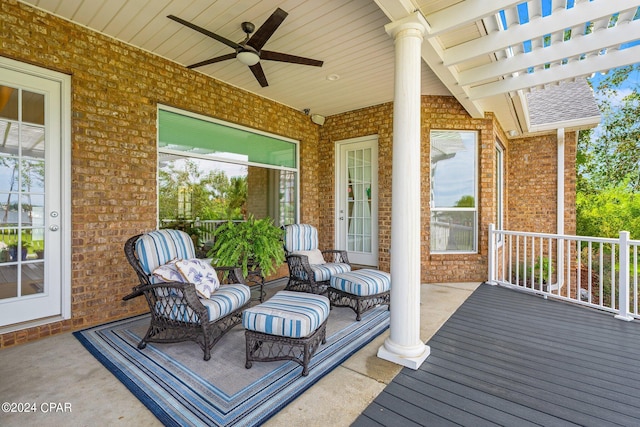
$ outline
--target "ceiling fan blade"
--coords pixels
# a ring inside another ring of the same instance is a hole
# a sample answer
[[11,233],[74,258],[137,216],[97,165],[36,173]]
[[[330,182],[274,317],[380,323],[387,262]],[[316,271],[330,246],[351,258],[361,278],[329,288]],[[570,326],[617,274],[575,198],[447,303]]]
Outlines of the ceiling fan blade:
[[199,32],[220,42],[234,49],[237,49],[241,47],[238,43],[232,41],[216,34],[212,32],[180,18],[173,15],[168,15],[167,17],[173,20],[194,30]]
[[261,49],[276,30],[288,15],[289,14],[278,7],[273,13],[252,36],[247,42],[246,44],[260,51]]
[[265,75],[260,63],[255,64],[249,67],[252,72],[259,83],[260,83],[261,87],[267,87],[268,83]]
[[321,67],[323,65],[323,61],[302,57],[283,53],[270,51],[260,51],[260,58],[263,60],[267,60],[276,61],[306,65]]
[[190,65],[186,67],[190,69],[199,67],[219,62],[230,59],[234,59],[236,57],[236,53],[230,53],[232,54],[228,54],[203,61]]

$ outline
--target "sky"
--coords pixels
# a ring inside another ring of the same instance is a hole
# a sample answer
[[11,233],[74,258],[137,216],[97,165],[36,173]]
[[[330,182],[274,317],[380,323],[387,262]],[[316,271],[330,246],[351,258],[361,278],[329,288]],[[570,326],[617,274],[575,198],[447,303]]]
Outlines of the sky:
[[[640,82],[640,73],[636,68],[629,76],[625,82],[620,86],[619,91],[623,94],[622,96],[631,92],[632,88],[637,87]],[[598,95],[597,89],[601,81],[612,74],[616,70],[614,69],[605,74],[601,73],[596,73],[589,78],[588,79],[591,83],[594,89],[597,98]]]

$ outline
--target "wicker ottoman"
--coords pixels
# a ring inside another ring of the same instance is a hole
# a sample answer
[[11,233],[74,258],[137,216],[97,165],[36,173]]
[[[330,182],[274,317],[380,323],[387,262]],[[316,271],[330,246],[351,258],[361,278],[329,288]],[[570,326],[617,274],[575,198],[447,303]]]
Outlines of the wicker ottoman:
[[244,311],[242,317],[242,323],[245,329],[246,345],[246,369],[251,368],[253,361],[266,361],[293,360],[303,367],[302,375],[307,377],[309,369],[308,365],[311,358],[321,343],[326,343],[326,324],[330,309],[330,304],[327,297],[320,295],[289,291],[279,291],[267,301]]
[[328,296],[332,306],[349,307],[355,311],[357,321],[361,320],[361,315],[368,310],[378,305],[390,303],[390,296],[391,278],[389,273],[371,269],[362,269],[333,275],[330,280],[330,286],[328,289]]

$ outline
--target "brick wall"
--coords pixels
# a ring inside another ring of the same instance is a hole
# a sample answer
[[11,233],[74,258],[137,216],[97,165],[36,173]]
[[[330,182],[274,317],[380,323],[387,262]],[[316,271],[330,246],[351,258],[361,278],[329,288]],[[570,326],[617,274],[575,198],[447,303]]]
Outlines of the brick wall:
[[[556,135],[543,136],[512,140],[509,145],[507,168],[507,191],[509,198],[506,207],[508,214],[508,228],[512,230],[545,233],[557,233],[557,217],[556,213],[557,197],[557,139]],[[577,132],[568,132],[565,136],[565,222],[565,234],[575,234],[576,226],[576,213],[575,208],[576,186],[575,164],[577,144]]]
[[[505,149],[505,164],[504,225],[506,229],[523,229],[540,232],[555,231],[555,179],[556,137],[538,137],[509,141],[493,115],[488,113],[485,119],[472,119],[453,97],[422,96],[422,167],[422,240],[421,281],[429,282],[485,281],[487,273],[488,225],[496,222],[495,190],[496,186],[495,143],[499,140]],[[431,130],[465,130],[478,132],[479,180],[478,238],[478,254],[430,254],[430,213],[429,209],[430,171],[430,158],[429,135]],[[333,221],[335,206],[334,196],[335,180],[334,168],[335,158],[335,143],[341,140],[375,134],[379,135],[379,264],[381,269],[388,271],[390,264],[389,252],[391,225],[391,190],[392,118],[393,104],[385,104],[328,117],[320,133],[319,187],[326,200],[319,208],[321,247],[333,247],[334,226]],[[566,233],[575,231],[575,134],[567,134],[566,143]],[[530,165],[521,163],[526,151],[528,161],[547,162],[547,166],[540,171],[541,179],[536,179],[537,174],[531,174]],[[522,212],[523,205],[532,212],[537,215]],[[550,229],[542,224],[553,224]]]
[[70,320],[1,335],[0,348],[61,332],[101,323],[147,311],[143,299],[123,302],[122,297],[128,293],[137,280],[123,253],[123,244],[129,236],[156,228],[156,179],[157,159],[156,126],[157,104],[163,104],[284,136],[301,141],[301,171],[302,221],[317,223],[318,188],[315,184],[316,176],[318,128],[301,112],[240,90],[168,61],[12,0],[3,0],[0,4],[0,55],[71,75],[72,79],[72,316]]

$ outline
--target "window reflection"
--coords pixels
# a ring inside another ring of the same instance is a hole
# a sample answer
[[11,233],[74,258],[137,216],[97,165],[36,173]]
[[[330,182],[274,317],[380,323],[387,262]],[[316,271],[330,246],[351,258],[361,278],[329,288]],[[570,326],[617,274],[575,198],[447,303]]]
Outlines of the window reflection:
[[200,241],[205,242],[210,239],[216,222],[230,220],[244,220],[250,215],[260,218],[271,217],[275,224],[283,225],[295,222],[296,202],[296,172],[229,163],[196,158],[188,158],[159,152],[160,159],[158,176],[159,182],[159,219],[161,227],[181,228],[188,232],[197,227]]

